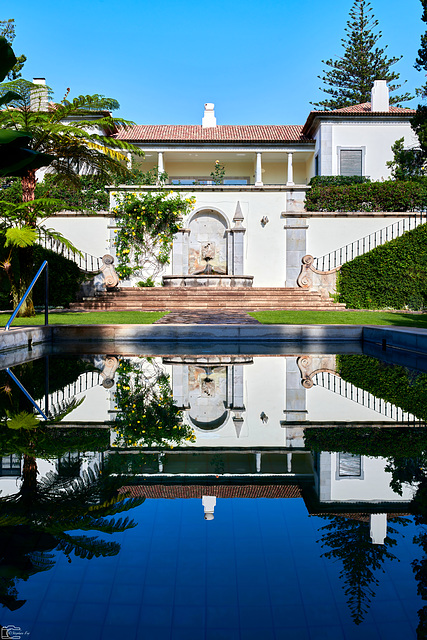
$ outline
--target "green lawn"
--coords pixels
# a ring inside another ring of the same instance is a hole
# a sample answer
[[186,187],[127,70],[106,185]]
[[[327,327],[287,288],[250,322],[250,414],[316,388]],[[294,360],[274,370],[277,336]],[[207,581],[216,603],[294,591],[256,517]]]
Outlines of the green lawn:
[[[427,314],[414,314],[367,311],[312,311],[308,310],[296,311],[281,311],[269,310],[249,314],[264,324],[352,324],[389,325],[427,328]],[[151,324],[168,312],[140,312],[136,311],[118,312],[75,312],[53,313],[49,314],[49,324]],[[11,326],[30,325],[44,325],[44,314],[38,314],[33,318],[16,318]],[[0,327],[5,325],[11,314],[0,312]]]
[[[137,311],[117,312],[75,312],[53,313],[49,313],[49,324],[91,324],[151,324],[160,318],[164,316],[166,312],[141,312]],[[32,318],[15,318],[11,326],[30,325],[44,325],[44,314],[38,314]],[[0,326],[4,326],[10,317],[11,313],[0,313]]]
[[264,324],[290,324],[294,325],[303,324],[350,324],[373,325],[388,325],[403,326],[427,328],[427,313],[421,314],[410,314],[398,312],[368,311],[316,311],[306,310],[294,311],[267,310],[249,314]]

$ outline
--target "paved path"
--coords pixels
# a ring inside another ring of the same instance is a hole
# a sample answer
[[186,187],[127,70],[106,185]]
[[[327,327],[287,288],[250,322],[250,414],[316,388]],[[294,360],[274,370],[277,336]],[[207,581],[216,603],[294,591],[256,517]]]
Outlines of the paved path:
[[153,324],[240,324],[260,324],[259,321],[243,312],[219,311],[206,311],[184,310],[173,311],[159,319]]

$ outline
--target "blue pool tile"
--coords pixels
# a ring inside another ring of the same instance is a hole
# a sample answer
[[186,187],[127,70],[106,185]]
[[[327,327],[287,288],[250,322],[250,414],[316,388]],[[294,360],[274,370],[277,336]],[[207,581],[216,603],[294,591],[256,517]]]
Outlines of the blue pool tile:
[[282,604],[281,606],[273,605],[272,610],[273,622],[276,627],[291,628],[304,626],[306,623],[306,615],[304,607],[301,605]]
[[102,640],[102,625],[92,624],[85,622],[84,624],[80,623],[73,623],[68,626],[66,637],[65,635],[65,640],[76,640],[78,637],[78,640]]
[[215,628],[208,628],[206,631],[206,640],[240,640],[240,633],[237,629],[231,628],[219,628],[213,627]]
[[237,586],[234,584],[227,583],[229,584],[218,585],[209,583],[208,582],[206,592],[206,598],[208,605],[216,605],[227,604],[233,606],[237,605],[238,601],[238,595]]
[[142,601],[144,605],[157,605],[172,606],[174,599],[174,584],[157,585],[153,585],[147,584],[143,591]]
[[191,630],[191,636],[188,629],[184,628],[173,628],[171,634],[171,640],[205,640],[205,628],[198,628],[200,629],[193,628]]
[[403,622],[395,622],[393,623],[387,622],[377,625],[379,632],[381,640],[402,640],[403,638],[406,640],[415,640],[417,634],[413,630],[408,628],[408,624]]
[[309,634],[310,640],[345,640],[344,632],[341,626],[329,625],[323,626],[309,626]]
[[255,628],[242,628],[240,631],[240,636],[241,640],[260,640],[262,637],[262,640],[276,640],[276,635],[272,628],[261,628],[263,629]]
[[139,615],[140,607],[135,605],[131,605],[110,603],[105,622],[106,625],[118,625],[123,624],[127,626],[130,625],[136,625]]
[[84,624],[89,623],[97,623],[101,628],[104,622],[107,612],[107,601],[102,603],[77,603],[75,606],[71,616],[71,622],[74,624],[80,623]]
[[136,640],[136,629],[133,625],[123,624],[118,625],[116,624],[107,624],[103,627],[101,636],[102,640],[117,640],[122,638],[128,640]]
[[363,640],[382,640],[376,625],[372,624],[367,624],[364,622],[359,626],[354,625],[356,624],[346,625],[343,626],[345,640],[360,640],[362,635]]
[[31,640],[46,640],[46,638],[55,638],[55,640],[65,640],[66,636],[68,632],[68,625],[64,623],[57,623],[53,624],[45,623],[42,625],[36,625],[31,632],[30,636]]
[[46,623],[54,623],[61,622],[66,623],[68,620],[74,608],[74,602],[72,601],[67,602],[61,601],[45,601],[39,612],[37,622]]
[[217,627],[235,629],[239,629],[239,613],[237,607],[229,606],[208,606],[206,611],[207,615],[206,619],[208,628],[215,628]]
[[171,627],[173,611],[172,606],[161,606],[143,605],[141,608],[139,621],[140,627],[169,628]]
[[101,603],[107,600],[112,589],[112,582],[108,581],[101,582],[84,582],[81,586],[79,593],[78,599],[82,602],[95,603]]
[[191,629],[205,627],[206,613],[205,607],[183,606],[175,606],[173,613],[173,628],[186,628]]
[[294,627],[292,628],[288,627],[282,628],[277,626],[274,630],[275,634],[275,640],[311,640],[308,630],[305,626],[303,627]]
[[270,607],[259,607],[253,606],[251,607],[239,607],[240,622],[241,628],[256,628],[258,629],[269,628],[273,626]]

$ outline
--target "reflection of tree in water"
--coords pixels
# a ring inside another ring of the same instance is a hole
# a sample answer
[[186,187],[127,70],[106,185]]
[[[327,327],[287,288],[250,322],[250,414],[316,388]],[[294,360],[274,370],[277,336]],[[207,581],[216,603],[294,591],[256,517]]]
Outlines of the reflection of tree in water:
[[139,358],[137,359],[122,359],[117,370],[118,379],[115,399],[117,410],[114,429],[117,435],[115,446],[133,447],[141,445],[153,447],[171,448],[186,441],[192,442],[195,438],[193,431],[190,427],[182,423],[182,411],[174,404],[168,376],[153,358]]
[[[326,551],[321,557],[342,562],[342,569],[339,575],[344,583],[344,590],[352,619],[357,626],[362,622],[370,606],[372,599],[375,595],[375,589],[380,583],[374,572],[384,571],[382,565],[387,560],[392,560],[396,559],[389,549],[397,544],[389,535],[399,533],[394,527],[388,526],[388,535],[383,545],[372,544],[370,534],[369,515],[367,521],[334,515],[328,516],[322,515],[321,517],[329,520],[329,524],[319,529],[323,534],[320,541],[322,548],[329,547],[331,551]],[[395,518],[394,523],[406,524],[406,520],[402,518]]]
[[34,458],[25,455],[21,487],[17,494],[0,498],[0,603],[12,610],[20,607],[26,601],[18,600],[17,583],[40,571],[51,569],[55,563],[53,551],[62,551],[71,563],[71,553],[80,558],[107,557],[119,553],[120,545],[86,534],[72,535],[71,531],[95,531],[111,534],[136,526],[135,522],[126,517],[116,519],[110,518],[142,504],[144,498],[128,498],[127,494],[117,493],[123,484],[123,478],[113,478],[96,468],[85,471],[79,478],[64,478],[51,471],[43,478],[37,481],[37,466]]
[[[62,551],[71,563],[71,554],[86,559],[116,555],[120,549],[120,544],[83,533],[73,534],[74,531],[113,534],[135,526],[134,522],[126,517],[114,517],[139,505],[144,500],[118,493],[124,479],[111,477],[107,467],[101,472],[97,466],[82,473],[80,477],[66,476],[50,471],[45,477],[38,479],[37,459],[54,460],[71,451],[97,451],[107,449],[109,440],[109,430],[68,429],[56,428],[50,426],[61,421],[85,399],[71,399],[51,408],[48,422],[40,422],[34,414],[32,405],[4,373],[0,372],[0,438],[0,455],[18,454],[24,460],[20,487],[18,493],[0,499],[0,603],[12,610],[19,608],[26,601],[18,599],[18,585],[20,580],[26,580],[33,574],[52,568],[55,563],[55,551]],[[84,361],[54,361],[50,363],[49,392],[51,393],[73,382],[85,371],[92,370],[93,366]],[[44,395],[45,367],[44,361],[27,363],[15,371],[24,386],[31,389],[36,398]]]

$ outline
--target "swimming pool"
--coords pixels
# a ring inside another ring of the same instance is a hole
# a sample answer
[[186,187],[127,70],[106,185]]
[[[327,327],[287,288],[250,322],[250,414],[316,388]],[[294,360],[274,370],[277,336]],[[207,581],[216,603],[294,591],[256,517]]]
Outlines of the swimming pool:
[[[130,345],[109,343],[105,345],[46,347],[40,358],[15,354],[15,364],[0,373],[1,447],[0,533],[3,551],[0,566],[1,623],[11,637],[52,638],[242,639],[415,638],[423,609],[424,570],[427,539],[425,531],[426,373],[381,362],[353,344],[325,350],[289,344],[282,355],[249,351],[233,354],[229,348],[180,348],[170,345]],[[17,380],[29,394],[29,399],[18,387]]]

